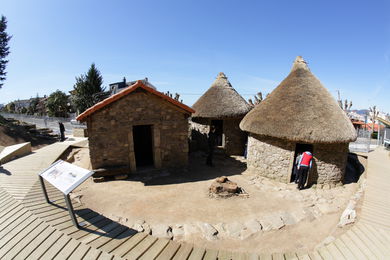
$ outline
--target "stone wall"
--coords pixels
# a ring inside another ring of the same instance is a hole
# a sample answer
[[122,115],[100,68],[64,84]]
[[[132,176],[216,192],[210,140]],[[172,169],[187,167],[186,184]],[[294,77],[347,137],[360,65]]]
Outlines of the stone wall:
[[[247,163],[248,169],[252,169],[262,176],[282,182],[286,183],[290,182],[291,175],[295,150],[295,143],[286,141],[279,139],[267,137],[262,137],[251,134],[248,140],[248,148]],[[326,186],[333,187],[342,183],[344,176],[348,153],[348,144],[313,144],[313,155],[314,159],[312,167],[309,172],[308,185],[315,184],[320,188]]]
[[243,118],[238,118],[240,119],[227,119],[223,121],[223,125],[225,137],[225,149],[227,154],[232,155],[243,155],[247,138],[247,134],[239,128],[239,124],[242,119]]
[[295,144],[290,142],[279,139],[267,137],[262,137],[252,134],[250,134],[248,138],[248,144],[247,165],[248,169],[256,171],[259,175],[282,182],[287,183],[290,181],[291,172],[295,149]]
[[[247,134],[239,128],[239,124],[242,118],[238,119],[224,119],[223,122],[224,144],[224,149],[227,155],[243,155],[244,153],[245,146]],[[198,119],[193,119],[190,123],[192,144],[191,151],[202,150],[207,152],[208,148],[207,138],[210,129],[211,119]]]
[[159,168],[182,167],[187,165],[188,161],[188,115],[182,110],[160,98],[143,90],[137,90],[96,112],[87,119],[91,162],[94,169],[102,167],[117,166],[128,166],[130,170],[134,172],[136,170],[134,153],[132,129],[136,125],[152,125],[154,160],[155,167]]
[[210,129],[209,120],[205,119],[201,120],[197,120],[195,121],[194,119],[190,121],[190,129],[191,137],[190,135],[191,143],[191,152],[197,151],[201,150],[207,152],[208,150],[208,145],[207,141],[208,135]]
[[318,186],[325,184],[332,186],[338,185],[342,183],[344,177],[348,154],[348,144],[343,143],[341,144],[314,144],[313,151],[314,160],[313,167],[310,173],[309,178],[309,183],[317,183]]

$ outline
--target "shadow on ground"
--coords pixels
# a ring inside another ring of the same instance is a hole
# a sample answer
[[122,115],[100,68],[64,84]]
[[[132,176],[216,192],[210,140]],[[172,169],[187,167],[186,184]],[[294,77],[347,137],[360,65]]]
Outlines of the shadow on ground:
[[125,181],[138,181],[143,182],[145,186],[177,184],[181,183],[195,182],[214,179],[221,176],[231,176],[240,174],[246,170],[246,163],[236,158],[243,158],[241,157],[232,157],[221,154],[216,154],[213,161],[214,165],[213,167],[206,165],[206,154],[201,152],[191,153],[189,160],[189,164],[186,170],[166,170],[146,169],[138,171],[136,175],[134,175]]
[[368,159],[367,158],[367,157],[360,155],[355,154],[357,153],[349,153],[348,156],[346,169],[343,184],[357,183],[361,175],[364,173],[365,169],[364,165],[361,163]]

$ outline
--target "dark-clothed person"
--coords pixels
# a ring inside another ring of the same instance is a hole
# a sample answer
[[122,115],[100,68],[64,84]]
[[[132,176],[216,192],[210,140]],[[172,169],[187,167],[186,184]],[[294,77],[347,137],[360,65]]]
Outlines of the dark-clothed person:
[[313,156],[312,156],[311,152],[307,151],[301,154],[298,164],[298,187],[296,187],[300,190],[304,188],[308,174],[309,169],[312,167],[312,160]]
[[210,166],[213,166],[213,155],[216,143],[216,139],[217,137],[215,131],[216,131],[214,126],[211,126],[210,129],[208,136],[208,146],[209,152],[207,157],[206,164]]
[[60,140],[61,142],[65,140],[65,134],[64,136],[65,128],[62,122],[59,122],[60,136]]
[[298,183],[298,165],[301,155],[301,153],[298,153],[295,160],[294,165],[293,172],[294,178],[294,182],[297,183]]

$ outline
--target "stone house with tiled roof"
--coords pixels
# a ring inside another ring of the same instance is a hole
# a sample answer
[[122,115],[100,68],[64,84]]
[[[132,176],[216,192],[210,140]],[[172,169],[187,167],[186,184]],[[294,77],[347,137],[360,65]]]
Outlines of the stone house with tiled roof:
[[[104,175],[114,175],[118,173],[117,169],[122,169],[121,173],[134,173],[143,168],[174,168],[188,166],[188,119],[194,110],[180,102],[148,86],[141,81],[137,81],[135,84],[108,98],[98,103],[78,116],[77,120],[87,123],[89,135],[89,143],[91,163],[93,169],[105,168],[114,170],[104,171]],[[99,173],[94,176],[98,177]]]

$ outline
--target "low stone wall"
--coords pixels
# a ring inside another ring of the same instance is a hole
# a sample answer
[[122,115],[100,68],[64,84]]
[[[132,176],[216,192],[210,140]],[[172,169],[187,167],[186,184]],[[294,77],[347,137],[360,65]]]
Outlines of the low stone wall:
[[344,177],[348,154],[348,144],[343,143],[341,144],[314,144],[314,148],[313,152],[314,160],[313,167],[310,173],[309,178],[309,183],[317,183],[318,187],[322,187],[324,184],[329,185],[333,187],[342,183]]
[[294,158],[295,145],[296,144],[279,139],[267,137],[262,137],[252,134],[248,138],[247,168],[255,171],[260,175],[275,180],[285,183],[288,183],[291,174],[293,157]]
[[93,169],[112,166],[128,166],[133,173],[136,169],[136,165],[133,141],[133,126],[140,125],[152,125],[154,167],[159,168],[170,168],[183,167],[188,164],[188,114],[175,106],[162,99],[144,91],[139,91],[124,97],[93,114],[87,119],[91,162]]

